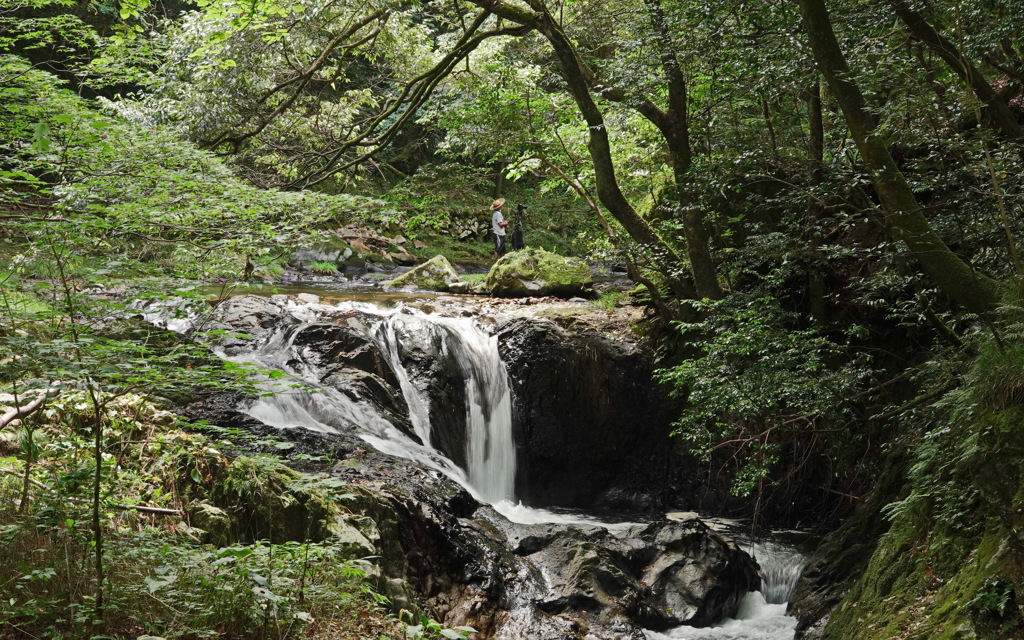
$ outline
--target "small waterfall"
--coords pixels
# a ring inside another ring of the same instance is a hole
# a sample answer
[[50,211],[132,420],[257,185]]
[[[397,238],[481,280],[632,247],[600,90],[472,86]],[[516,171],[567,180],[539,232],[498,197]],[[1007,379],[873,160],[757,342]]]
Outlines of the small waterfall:
[[489,335],[478,325],[470,319],[414,316],[400,310],[382,319],[374,333],[374,338],[398,377],[417,434],[426,446],[431,443],[429,400],[412,382],[401,357],[403,341],[426,341],[434,338],[440,342],[443,356],[452,356],[464,379],[467,414],[466,452],[468,484],[482,500],[491,503],[514,499],[515,451],[512,438],[511,399],[506,370],[499,354],[497,337]]
[[484,500],[492,504],[502,500],[514,501],[514,490],[516,463],[514,442],[512,437],[511,400],[507,371],[499,355],[497,336],[489,335],[473,322],[463,319],[442,319],[443,323],[449,328],[450,345],[461,367],[466,383],[467,415],[467,471],[470,483]]
[[725,619],[707,628],[679,627],[664,632],[644,631],[648,640],[794,640],[797,620],[786,614],[787,604],[807,560],[806,554],[791,546],[770,541],[752,543],[742,544],[759,563],[763,578],[761,591],[748,593],[741,601],[735,618]]
[[794,549],[772,544],[760,544],[754,550],[754,555],[761,568],[763,579],[761,591],[768,604],[783,604],[788,603],[795,589],[800,576],[806,563],[806,556]]

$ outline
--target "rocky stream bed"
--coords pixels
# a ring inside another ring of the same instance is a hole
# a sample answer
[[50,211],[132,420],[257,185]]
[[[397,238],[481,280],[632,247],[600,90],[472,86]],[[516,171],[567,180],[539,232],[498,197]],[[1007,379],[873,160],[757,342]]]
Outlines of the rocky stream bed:
[[[735,615],[763,580],[758,563],[734,542],[690,512],[671,520],[662,517],[667,506],[686,507],[693,488],[688,458],[675,452],[668,438],[670,415],[653,391],[651,362],[626,328],[639,312],[631,307],[610,312],[593,306],[550,299],[510,300],[440,296],[384,309],[365,303],[305,297],[240,295],[223,301],[210,316],[175,323],[176,331],[224,332],[213,347],[225,358],[281,370],[308,386],[301,389],[268,381],[265,398],[207,397],[182,409],[191,418],[282,438],[295,444],[289,455],[327,453],[334,462],[318,473],[344,483],[343,498],[313,512],[311,495],[296,495],[292,517],[304,522],[315,515],[319,535],[350,539],[354,555],[379,556],[379,586],[397,608],[421,608],[448,626],[473,626],[482,638],[611,638],[688,637],[671,630],[682,625],[706,626]],[[228,505],[206,504],[193,511],[208,536],[232,535]]]

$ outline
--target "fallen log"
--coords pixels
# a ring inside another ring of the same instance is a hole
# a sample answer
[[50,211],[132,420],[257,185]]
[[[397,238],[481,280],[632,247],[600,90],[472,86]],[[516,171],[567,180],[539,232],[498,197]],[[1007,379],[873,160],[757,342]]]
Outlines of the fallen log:
[[28,415],[42,407],[48,397],[60,392],[55,389],[47,389],[40,394],[36,399],[23,406],[13,408],[9,410],[0,417],[0,430],[15,420],[22,418]]

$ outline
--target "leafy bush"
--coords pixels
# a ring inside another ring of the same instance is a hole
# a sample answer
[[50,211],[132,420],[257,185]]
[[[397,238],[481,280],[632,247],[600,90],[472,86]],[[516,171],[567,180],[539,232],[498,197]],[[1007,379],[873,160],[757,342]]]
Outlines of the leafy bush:
[[[249,545],[213,548],[151,526],[129,527],[129,521],[108,521],[120,531],[108,538],[106,632],[109,636],[131,638],[146,634],[167,637],[265,637],[269,638],[330,637],[334,628],[362,629],[398,636],[396,625],[384,621],[383,600],[369,589],[366,579],[369,561],[346,559],[335,541],[316,543],[289,542],[273,545],[261,541]],[[76,518],[68,517],[52,526],[15,518],[3,511],[0,535],[8,551],[0,563],[0,593],[6,605],[0,619],[5,634],[35,634],[52,639],[66,635],[86,637],[94,633],[88,584],[89,535]]]
[[[675,424],[675,434],[708,463],[716,461],[729,470],[735,495],[748,495],[772,474],[785,449],[801,449],[805,455],[786,455],[784,459],[799,461],[813,455],[841,458],[850,424],[856,420],[853,401],[862,390],[870,369],[844,352],[843,348],[811,329],[792,329],[793,314],[786,312],[772,297],[752,298],[736,295],[719,302],[709,302],[699,305],[708,318],[699,322],[678,324],[678,331],[703,351],[701,355],[660,371],[659,380],[669,385],[672,394],[687,400],[687,407]],[[827,429],[831,437],[819,440],[815,434]]]

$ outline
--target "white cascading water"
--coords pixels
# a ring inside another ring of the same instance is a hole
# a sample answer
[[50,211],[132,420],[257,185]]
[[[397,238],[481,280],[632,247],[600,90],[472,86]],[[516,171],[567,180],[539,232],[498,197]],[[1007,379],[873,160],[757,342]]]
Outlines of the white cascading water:
[[414,431],[425,446],[430,446],[431,440],[431,434],[429,412],[429,404],[424,395],[413,384],[401,360],[398,322],[401,317],[397,314],[392,314],[381,321],[373,333],[374,340],[387,359],[398,380],[409,410],[410,418]]
[[[506,370],[499,353],[497,337],[489,335],[472,319],[431,316],[401,307],[387,311],[363,303],[341,304],[341,308],[373,313],[381,319],[366,332],[389,361],[409,410],[410,423],[423,445],[413,442],[369,405],[331,388],[319,388],[313,392],[291,389],[289,383],[267,382],[264,389],[267,394],[244,411],[268,425],[280,428],[300,426],[327,433],[353,424],[367,442],[383,452],[415,460],[445,473],[464,486],[480,500],[489,503],[514,504],[515,458],[511,419],[511,399]],[[430,403],[425,393],[414,384],[401,360],[402,348],[437,337],[444,355],[452,356],[464,379],[467,410],[466,469],[460,469],[431,447]],[[288,368],[293,338],[305,325],[276,335],[254,353],[230,357],[231,360],[282,369],[301,377],[305,372]],[[293,307],[294,316],[310,322],[319,320],[314,314],[305,319],[309,306]],[[314,374],[306,382],[314,385]]]
[[466,382],[467,426],[467,471],[469,483],[484,501],[492,504],[502,501],[515,502],[514,490],[516,466],[515,448],[512,436],[512,406],[507,371],[500,357],[497,337],[489,335],[469,319],[441,318],[439,322],[449,329],[450,340],[446,342],[459,364]]
[[[609,524],[581,515],[558,514],[517,504],[514,493],[515,450],[512,438],[511,399],[506,370],[498,351],[497,337],[489,335],[471,319],[430,316],[403,308],[384,310],[365,303],[343,303],[338,307],[371,313],[381,318],[367,333],[391,364],[409,409],[411,423],[422,444],[415,442],[396,428],[370,405],[330,387],[309,391],[292,388],[292,382],[268,381],[263,389],[268,393],[245,412],[269,425],[281,428],[301,427],[330,433],[354,425],[364,440],[382,452],[406,458],[446,474],[467,488],[477,499],[491,504],[510,521],[526,524],[556,523],[604,527],[615,533],[636,523]],[[749,551],[759,562],[765,579],[761,591],[746,594],[734,619],[727,619],[707,628],[681,627],[662,632],[644,631],[648,640],[793,640],[797,620],[786,615],[786,605],[806,558],[790,547],[763,543],[750,545]],[[402,348],[430,336],[439,336],[444,355],[454,356],[466,385],[467,422],[466,469],[461,469],[431,446],[429,399],[413,382],[401,360]],[[281,369],[301,378],[307,372],[290,369],[293,337],[306,325],[300,325],[274,336],[256,352],[228,359]],[[308,306],[292,306],[293,316],[310,323],[323,320]]]
[[794,640],[797,622],[795,618],[786,615],[787,604],[806,561],[806,556],[791,547],[768,542],[750,544],[747,550],[759,563],[763,577],[761,591],[747,593],[741,602],[735,618],[725,619],[709,627],[701,628],[683,626],[663,632],[644,631],[648,640]]

